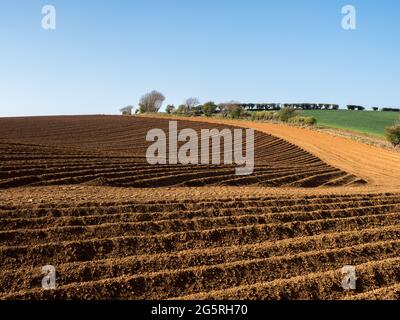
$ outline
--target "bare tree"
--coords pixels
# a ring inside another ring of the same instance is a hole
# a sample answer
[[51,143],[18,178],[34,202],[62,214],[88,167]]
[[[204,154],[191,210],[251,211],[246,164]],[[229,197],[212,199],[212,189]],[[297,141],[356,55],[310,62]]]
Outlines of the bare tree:
[[221,103],[218,105],[219,111],[224,117],[227,116],[230,111],[231,110],[236,108],[241,104],[237,101],[233,100],[227,102]]
[[186,99],[185,103],[186,111],[187,112],[189,112],[195,109],[200,103],[198,99],[196,98],[191,97],[191,98]]
[[123,108],[120,109],[120,113],[121,111],[123,115],[131,115],[132,113],[132,109],[133,111],[134,107],[130,105],[128,106],[127,106]]
[[154,90],[154,91],[148,93],[141,97],[139,105],[140,107],[140,111],[141,113],[150,112],[158,112],[161,107],[164,100],[165,100],[165,96],[160,92]]

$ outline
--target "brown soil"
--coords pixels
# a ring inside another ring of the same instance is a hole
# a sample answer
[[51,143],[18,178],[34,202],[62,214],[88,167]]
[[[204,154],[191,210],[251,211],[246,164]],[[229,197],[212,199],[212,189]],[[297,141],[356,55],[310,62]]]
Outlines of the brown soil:
[[342,137],[332,135],[310,129],[290,126],[282,124],[262,123],[250,122],[250,121],[197,118],[185,118],[195,122],[205,122],[215,124],[228,124],[248,128],[252,128],[272,135],[283,139],[309,152],[330,165],[355,175],[367,181],[370,186],[395,187],[400,185],[400,153],[395,151],[377,147]]
[[[0,119],[0,149],[1,153],[0,180],[0,188],[27,186],[78,184],[101,185],[123,187],[152,188],[174,186],[203,186],[218,185],[237,186],[241,185],[311,187],[361,184],[365,182],[356,176],[328,165],[316,157],[294,145],[265,133],[257,132],[255,138],[255,165],[254,174],[250,176],[235,176],[235,165],[148,165],[145,156],[150,143],[146,141],[146,134],[150,129],[159,128],[168,133],[168,119],[139,118],[135,117],[85,116],[81,117],[52,117]],[[178,129],[190,127],[198,131],[207,128],[234,128],[226,125],[210,125],[181,120]]]
[[[276,125],[233,122],[207,124],[186,120],[178,126],[200,128],[231,125],[250,126],[260,130],[256,139],[256,170],[254,176],[232,183],[235,177],[228,167],[167,166],[148,166],[144,160],[146,129],[165,127],[166,119],[94,116],[90,117],[69,117],[0,119],[0,187],[0,299],[398,299],[400,279],[400,157],[397,153],[372,147],[350,140],[304,129]],[[357,289],[346,293],[341,286],[341,268],[345,265],[355,265],[357,273]],[[55,265],[57,272],[57,290],[43,290],[41,268],[48,264]]]

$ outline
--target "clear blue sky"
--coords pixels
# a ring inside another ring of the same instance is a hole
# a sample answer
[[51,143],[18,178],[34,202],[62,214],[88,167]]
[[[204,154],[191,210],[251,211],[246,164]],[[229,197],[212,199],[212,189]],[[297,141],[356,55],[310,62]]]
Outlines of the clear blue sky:
[[[167,97],[164,106],[168,103],[180,104],[188,97],[198,97],[201,102],[212,100],[219,102],[234,100],[245,102],[320,102],[374,106],[400,106],[400,0],[275,0],[112,0],[81,1],[71,0],[0,0],[0,116],[20,115],[118,113],[119,108],[129,104],[137,105],[140,95],[154,89],[160,90]],[[57,10],[57,30],[47,32],[41,28],[41,9],[44,4],[53,4]],[[347,4],[353,4],[357,10],[357,31],[346,31],[341,28],[341,7]]]

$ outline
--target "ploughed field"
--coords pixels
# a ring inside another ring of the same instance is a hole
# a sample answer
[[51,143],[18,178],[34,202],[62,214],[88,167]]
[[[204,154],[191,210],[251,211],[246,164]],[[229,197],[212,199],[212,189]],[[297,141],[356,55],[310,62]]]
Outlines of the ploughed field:
[[[398,187],[371,186],[355,175],[329,165],[310,153],[280,138],[257,131],[255,142],[256,171],[250,177],[236,177],[232,166],[194,166],[148,165],[145,160],[147,129],[168,127],[167,119],[92,116],[88,117],[68,117],[0,119],[1,162],[0,219],[0,299],[344,299],[400,299],[400,193]],[[346,291],[341,286],[343,276],[340,269],[346,265],[356,266],[356,290]],[[56,290],[41,289],[42,267],[50,264],[56,268]],[[180,120],[177,128],[223,128],[227,125],[185,121]],[[338,158],[346,159],[345,155],[338,149]]]
[[[312,187],[339,185],[349,185],[363,183],[362,179],[326,164],[316,157],[298,147],[283,140],[261,132],[255,133],[255,165],[254,174],[249,176],[235,176],[235,165],[149,165],[146,160],[146,150],[153,142],[146,142],[146,135],[149,130],[156,128],[162,129],[168,134],[168,119],[101,116],[76,116],[74,117],[49,117],[0,119],[0,188],[53,185],[79,184],[102,185],[124,187],[146,187],[153,188],[169,186],[202,186],[217,185],[238,186],[242,185]],[[191,128],[200,133],[200,129],[213,129],[234,128],[225,125],[207,124],[179,120],[178,129]],[[225,150],[221,142],[221,154]]]
[[[50,298],[71,299],[168,299],[176,298],[211,299],[281,299],[392,298],[399,297],[400,271],[400,194],[363,193],[358,195],[329,193],[315,194],[276,194],[269,189],[227,187],[218,194],[218,187],[205,190],[160,189],[157,193],[149,194],[147,190],[137,191],[103,187],[81,187],[77,189],[62,187],[56,190],[52,187],[18,191],[26,196],[16,201],[10,190],[2,194],[0,246],[0,299],[46,299]],[[341,268],[345,265],[357,265],[357,290],[347,293],[341,288]],[[57,274],[57,290],[41,290],[41,267],[48,264],[55,266]],[[30,200],[52,197],[52,201]]]

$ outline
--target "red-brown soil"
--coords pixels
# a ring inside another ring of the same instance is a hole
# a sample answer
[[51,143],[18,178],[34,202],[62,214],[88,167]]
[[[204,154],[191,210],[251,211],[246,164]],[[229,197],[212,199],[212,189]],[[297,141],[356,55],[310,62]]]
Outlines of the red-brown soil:
[[[151,128],[166,128],[166,119],[92,116],[88,117],[68,117],[0,119],[0,267],[0,299],[400,299],[400,189],[398,163],[390,164],[398,155],[387,150],[373,149],[356,142],[303,129],[272,125],[256,124],[256,170],[254,176],[244,177],[239,182],[232,169],[225,166],[150,166],[145,161],[145,131]],[[346,293],[341,286],[341,268],[345,265],[356,265],[357,289]],[[57,272],[57,290],[43,290],[41,268],[48,264],[55,265]],[[221,128],[228,124],[254,126],[247,122],[208,124],[185,121],[179,122],[180,128],[191,127],[197,130],[211,126]]]
[[344,171],[351,173],[367,181],[369,186],[381,186],[385,188],[400,187],[400,152],[381,148],[338,136],[328,134],[311,129],[295,127],[282,124],[264,123],[259,123],[247,121],[238,121],[215,119],[199,118],[187,118],[194,122],[204,121],[211,124],[217,124],[221,125],[225,123],[241,127],[250,128],[264,132],[283,139],[303,149],[329,164]]
[[[265,133],[257,132],[255,139],[255,164],[254,175],[236,177],[234,165],[149,165],[145,159],[146,150],[150,143],[146,141],[146,134],[150,129],[159,128],[168,133],[168,119],[124,117],[88,116],[90,117],[69,117],[0,119],[0,188],[27,186],[79,184],[105,185],[123,187],[140,187],[193,186],[228,185],[234,186],[243,185],[311,187],[338,185],[348,185],[364,183],[362,179],[326,164],[316,157],[294,145]],[[202,124],[183,120],[179,121],[178,130],[190,127],[199,132],[203,128],[215,128],[220,129],[227,126]]]

